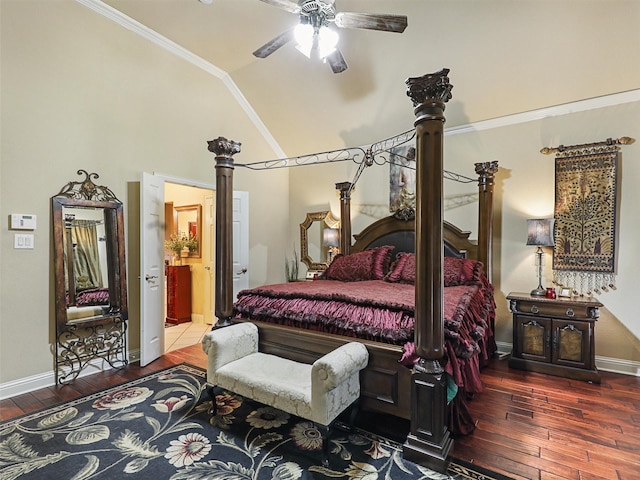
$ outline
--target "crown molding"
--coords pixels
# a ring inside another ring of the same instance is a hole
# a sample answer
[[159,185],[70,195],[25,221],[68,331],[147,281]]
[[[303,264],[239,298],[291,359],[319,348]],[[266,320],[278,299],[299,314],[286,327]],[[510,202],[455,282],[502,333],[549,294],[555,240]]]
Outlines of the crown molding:
[[76,0],[76,2],[88,8],[121,26],[127,29],[202,70],[220,79],[248,116],[251,121],[277,155],[282,157],[286,156],[283,150],[227,72],[221,69],[176,43],[100,0]]
[[623,104],[640,101],[640,89],[628,91],[586,99],[530,111],[512,114],[445,129],[445,136],[469,133],[503,127],[575,113]]

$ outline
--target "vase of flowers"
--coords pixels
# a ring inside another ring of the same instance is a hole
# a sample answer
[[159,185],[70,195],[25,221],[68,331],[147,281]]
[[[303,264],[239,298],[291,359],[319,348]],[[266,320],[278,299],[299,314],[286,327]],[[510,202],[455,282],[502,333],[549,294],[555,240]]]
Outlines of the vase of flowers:
[[174,254],[174,264],[177,265],[181,264],[181,257],[187,257],[192,253],[197,251],[198,245],[197,237],[189,233],[182,232],[177,234],[171,234],[169,240],[165,241],[165,247]]

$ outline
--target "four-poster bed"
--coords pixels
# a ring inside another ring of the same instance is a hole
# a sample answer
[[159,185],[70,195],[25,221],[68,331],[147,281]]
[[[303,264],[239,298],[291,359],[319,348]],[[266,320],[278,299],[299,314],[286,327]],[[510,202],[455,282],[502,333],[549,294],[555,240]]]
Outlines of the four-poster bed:
[[[442,194],[443,165],[442,150],[444,103],[449,100],[451,87],[446,69],[431,75],[407,80],[408,94],[414,103],[416,116],[416,201],[415,218],[388,217],[376,222],[355,237],[355,243],[351,245],[350,203],[351,181],[336,184],[341,200],[341,252],[347,257],[393,244],[402,252],[409,251],[414,265],[410,282],[402,282],[405,296],[409,288],[414,305],[403,309],[412,310],[413,369],[398,363],[403,354],[403,344],[386,343],[377,338],[358,338],[369,350],[369,364],[361,374],[362,408],[411,420],[411,430],[404,447],[404,457],[443,472],[448,462],[447,457],[453,443],[447,428],[447,382],[442,362],[452,331],[445,325],[445,315],[457,314],[458,305],[444,305],[443,273],[451,264],[444,265],[443,250],[450,258],[475,258],[484,264],[484,275],[473,278],[474,294],[482,297],[482,308],[493,306],[492,289],[488,281],[491,277],[491,255],[493,178],[497,169],[497,162],[476,164],[479,189],[478,244],[468,240],[469,234],[443,221]],[[231,202],[233,162],[232,155],[239,151],[240,144],[223,138],[209,142],[209,150],[216,154],[216,314],[219,326],[244,319],[239,306],[234,313],[231,278]],[[329,333],[317,330],[306,330],[291,326],[250,319],[260,330],[260,350],[297,361],[311,363],[324,354],[354,339],[343,332]],[[469,359],[470,368],[476,368],[493,353],[495,346],[492,333],[493,311],[485,311],[482,319],[469,320],[485,326],[475,330],[475,339],[481,348]],[[331,279],[305,283],[327,286]],[[451,353],[445,363],[448,369],[453,361]],[[451,404],[464,408],[464,400],[460,394],[461,407],[457,401]],[[462,425],[467,434],[474,426]],[[385,264],[385,276],[390,272]]]

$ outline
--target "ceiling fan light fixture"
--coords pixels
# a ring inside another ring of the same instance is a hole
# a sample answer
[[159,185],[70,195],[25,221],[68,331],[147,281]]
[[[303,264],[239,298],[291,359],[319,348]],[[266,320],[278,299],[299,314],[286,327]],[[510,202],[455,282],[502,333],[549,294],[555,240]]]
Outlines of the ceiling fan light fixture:
[[296,48],[306,56],[310,58],[314,40],[314,28],[309,24],[300,24],[295,27],[294,32],[294,37],[297,43]]
[[336,31],[324,26],[320,28],[318,36],[318,52],[321,59],[324,59],[336,50],[336,47],[339,39],[339,35]]

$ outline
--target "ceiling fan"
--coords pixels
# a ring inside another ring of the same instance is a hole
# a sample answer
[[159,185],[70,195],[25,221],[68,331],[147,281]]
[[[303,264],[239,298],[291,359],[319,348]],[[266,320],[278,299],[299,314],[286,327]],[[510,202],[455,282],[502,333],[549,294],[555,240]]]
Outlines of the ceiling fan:
[[326,60],[330,65],[334,73],[339,73],[349,68],[337,44],[338,34],[328,26],[332,23],[339,28],[357,28],[402,33],[407,26],[407,17],[403,15],[380,14],[348,12],[336,12],[335,5],[335,0],[300,0],[296,3],[289,0],[260,0],[266,3],[292,13],[300,15],[300,24],[282,33],[252,53],[259,58],[265,58],[290,41],[294,39],[298,42],[297,48],[309,57],[312,51],[317,51],[320,57]]

